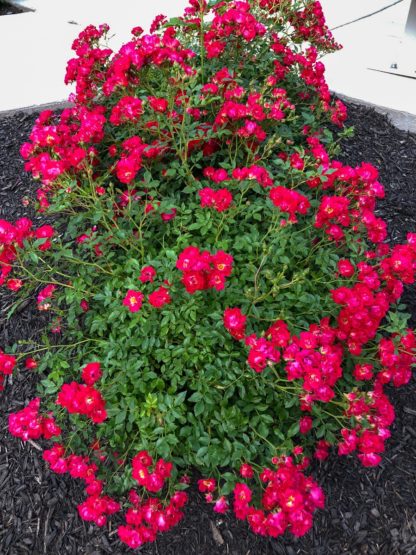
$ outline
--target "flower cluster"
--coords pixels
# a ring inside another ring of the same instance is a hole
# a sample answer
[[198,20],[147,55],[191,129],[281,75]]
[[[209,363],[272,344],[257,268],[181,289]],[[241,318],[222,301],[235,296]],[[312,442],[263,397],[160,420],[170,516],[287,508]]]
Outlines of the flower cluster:
[[86,500],[78,506],[78,511],[81,518],[88,522],[93,522],[100,526],[104,526],[107,520],[107,517],[120,511],[120,504],[110,497],[102,495],[103,483],[96,478],[97,466],[90,461],[89,457],[72,454],[66,457],[65,454],[65,448],[60,444],[55,444],[52,448],[44,451],[43,456],[44,460],[48,463],[51,470],[59,474],[69,473],[73,478],[82,479],[85,484],[85,490],[88,496]]
[[[170,303],[172,299],[168,287],[161,286],[148,295],[148,301],[150,305],[156,308],[161,308],[165,305]],[[129,290],[123,300],[123,305],[128,307],[130,312],[134,313],[139,311],[142,307],[144,298],[144,294],[140,291],[133,290]],[[153,281],[154,274],[152,274],[149,269],[141,272],[140,280],[144,283],[148,281]]]
[[[318,508],[323,508],[325,499],[323,492],[311,478],[305,476],[302,471],[303,466],[294,464],[291,457],[286,457],[280,460],[276,460],[277,470],[266,468],[259,475],[260,480],[265,485],[261,502],[263,508],[259,509],[252,505],[253,491],[246,483],[238,483],[233,490],[234,501],[233,505],[235,514],[238,519],[246,520],[254,533],[267,536],[277,537],[283,534],[287,529],[297,536],[301,536],[307,533],[312,525],[312,514]],[[243,468],[242,473],[249,477],[253,476],[251,472],[247,473],[247,469]]]
[[209,187],[205,187],[199,191],[199,194],[201,203],[201,207],[214,208],[218,212],[222,212],[228,209],[232,202],[233,198],[231,192],[226,188],[215,190]]
[[55,232],[54,228],[50,225],[45,225],[33,230],[33,222],[29,219],[24,217],[19,219],[13,224],[5,220],[0,220],[0,285],[6,284],[9,289],[13,291],[19,290],[23,284],[22,280],[16,279],[6,279],[12,270],[12,263],[17,260],[18,250],[24,248],[24,241],[38,240],[38,250],[45,251],[52,247],[51,239]]
[[281,211],[289,214],[289,221],[296,223],[297,219],[296,214],[300,214],[305,215],[310,207],[310,203],[306,196],[296,191],[280,186],[271,188],[270,193],[270,198],[274,205],[278,207]]
[[46,311],[51,308],[51,304],[49,301],[52,297],[56,289],[56,286],[52,284],[49,284],[39,292],[37,296],[37,304],[38,310],[42,311]]
[[131,496],[134,500],[134,506],[126,511],[126,525],[120,525],[118,528],[118,534],[122,542],[126,544],[133,549],[139,548],[145,543],[155,541],[157,533],[167,531],[177,524],[183,517],[182,507],[187,503],[187,493],[178,491],[171,496],[169,503],[164,505],[158,498],[149,498],[143,501],[137,496]]
[[226,278],[231,275],[233,267],[233,257],[225,252],[220,250],[216,254],[212,254],[208,251],[202,251],[197,247],[193,246],[189,246],[181,252],[176,263],[176,268],[182,272],[182,281],[188,293],[193,294],[197,291],[208,289],[215,289],[219,291],[224,289],[226,282]]
[[25,408],[15,413],[9,414],[9,432],[13,435],[25,441],[32,439],[37,439],[42,438],[49,439],[55,436],[60,436],[62,431],[51,415],[45,416],[39,414],[40,404],[40,398],[35,398],[29,402]]
[[394,420],[394,410],[386,395],[383,393],[382,386],[376,384],[374,390],[367,393],[353,392],[347,395],[349,405],[346,414],[349,417],[353,417],[357,424],[353,429],[341,428],[341,440],[338,445],[338,453],[341,455],[347,455],[357,450],[359,459],[364,466],[376,466],[381,462],[381,458],[380,454],[385,450],[384,443],[390,436],[390,432],[388,428]]
[[412,367],[416,362],[416,339],[413,330],[408,330],[404,336],[391,338],[382,338],[379,343],[379,359],[383,369],[377,375],[376,380],[381,384],[385,384],[391,382],[395,387],[399,387],[408,383],[412,375]]
[[74,381],[68,384],[64,384],[59,392],[56,402],[56,404],[66,408],[70,414],[76,414],[85,415],[96,424],[102,423],[107,417],[107,413],[105,407],[106,403],[101,394],[97,389],[89,385],[80,384]]
[[159,491],[163,488],[166,479],[170,478],[173,464],[160,459],[155,463],[153,472],[149,470],[153,463],[153,460],[147,451],[141,451],[132,459],[132,469],[133,467],[132,477],[137,481],[140,486],[144,487],[147,491],[155,493]]

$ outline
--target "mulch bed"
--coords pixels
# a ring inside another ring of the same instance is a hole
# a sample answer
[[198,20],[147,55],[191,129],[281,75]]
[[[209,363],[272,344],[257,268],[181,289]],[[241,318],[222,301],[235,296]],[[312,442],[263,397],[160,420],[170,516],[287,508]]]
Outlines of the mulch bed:
[[[407,555],[416,553],[416,379],[406,387],[389,391],[397,416],[382,464],[374,469],[364,469],[355,458],[347,459],[333,456],[322,464],[315,464],[315,476],[327,495],[327,507],[317,513],[312,532],[298,541],[291,536],[276,541],[255,536],[231,516],[217,516],[194,489],[183,522],[172,531],[159,537],[156,543],[142,549],[142,553],[150,555],[191,554],[269,555],[330,555],[334,554]],[[7,413],[22,408],[35,393],[36,378],[34,374],[22,372],[14,377],[0,398],[0,554],[5,555],[35,554],[54,554],[95,555],[132,553],[119,543],[114,525],[112,530],[100,530],[81,521],[75,507],[82,498],[82,489],[73,480],[55,476],[47,471],[40,452],[31,445],[12,438],[7,431]],[[349,124],[356,127],[356,138],[344,140],[342,160],[352,165],[365,161],[375,164],[380,170],[382,183],[386,186],[387,199],[381,203],[380,214],[388,220],[393,241],[404,240],[407,231],[416,230],[416,137],[396,129],[384,117],[365,107],[349,106]],[[30,131],[35,115],[17,114],[0,120],[0,218],[15,219],[24,215],[35,216],[20,204],[22,196],[33,191],[34,185],[24,172],[18,149]],[[3,315],[10,300],[3,292],[0,298],[0,347],[18,340],[35,337],[43,325],[32,302],[22,308],[7,324]],[[405,301],[412,313],[412,325],[416,324],[416,298],[412,292],[406,292]]]

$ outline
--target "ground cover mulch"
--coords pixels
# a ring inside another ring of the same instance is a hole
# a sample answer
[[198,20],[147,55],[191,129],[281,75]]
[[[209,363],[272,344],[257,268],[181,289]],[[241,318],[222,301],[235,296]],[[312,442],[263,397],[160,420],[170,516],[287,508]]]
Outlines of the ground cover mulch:
[[[172,531],[159,537],[156,543],[141,549],[145,555],[223,555],[330,555],[334,554],[403,555],[416,554],[416,379],[406,387],[389,391],[397,416],[382,464],[374,469],[364,469],[356,459],[332,457],[314,468],[316,478],[327,494],[326,509],[317,513],[311,533],[298,540],[290,536],[277,540],[261,538],[250,533],[245,525],[227,515],[219,517],[204,502],[199,493],[193,489],[184,521]],[[81,487],[75,481],[49,473],[36,446],[13,439],[7,432],[7,413],[21,409],[35,394],[36,376],[28,372],[15,376],[0,398],[0,555],[47,554],[102,555],[132,553],[118,542],[115,526],[105,531],[81,521],[75,507],[83,498]],[[380,214],[388,220],[391,238],[395,241],[404,240],[407,232],[416,229],[416,137],[395,129],[385,117],[366,107],[350,106],[348,123],[356,127],[356,138],[344,140],[342,161],[354,165],[366,160],[380,168],[381,180],[386,187],[387,199],[381,203]],[[23,170],[18,149],[30,131],[36,115],[17,114],[0,120],[0,218],[15,219],[24,215],[35,216],[20,204],[22,196],[32,192],[35,186]],[[35,339],[44,324],[32,301],[22,305],[9,322],[4,319],[11,300],[3,291],[0,295],[0,346],[9,345],[20,339]],[[408,291],[404,299],[412,314],[412,324],[416,325],[416,298],[414,292]]]

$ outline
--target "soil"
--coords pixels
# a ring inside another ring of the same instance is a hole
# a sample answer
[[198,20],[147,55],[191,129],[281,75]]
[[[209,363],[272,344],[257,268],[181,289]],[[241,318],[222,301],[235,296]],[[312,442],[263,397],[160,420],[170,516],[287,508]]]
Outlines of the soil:
[[7,15],[19,14],[24,12],[27,11],[16,6],[0,0],[0,16]]
[[[236,521],[231,515],[218,517],[195,490],[191,490],[191,498],[182,523],[170,532],[159,536],[157,542],[142,549],[145,555],[223,555],[333,555],[345,554],[390,555],[416,555],[416,379],[407,386],[389,391],[397,416],[383,461],[378,468],[365,469],[353,458],[340,458],[335,455],[323,463],[315,464],[314,473],[327,495],[326,509],[316,513],[313,530],[306,536],[297,540],[291,536],[276,540],[257,537],[250,533],[245,525]],[[82,488],[72,480],[56,476],[48,471],[36,446],[13,439],[7,432],[7,414],[23,407],[35,394],[36,376],[28,371],[13,376],[0,400],[0,551],[1,555],[46,554],[102,555],[109,553],[120,555],[131,552],[118,542],[115,526],[104,530],[80,521],[75,506],[83,499]],[[381,179],[386,188],[386,200],[380,203],[380,214],[388,220],[391,240],[403,240],[407,232],[416,229],[416,137],[396,129],[382,116],[368,108],[350,105],[348,123],[356,127],[356,138],[344,140],[342,160],[352,165],[365,161],[373,163],[380,169]],[[18,149],[29,133],[36,115],[20,113],[0,120],[0,218],[15,219],[23,215],[35,216],[21,205],[21,196],[32,193],[35,186],[23,169]],[[10,299],[3,292],[0,298],[0,346],[9,345],[19,339],[34,338],[44,325],[31,301],[6,323],[4,315]],[[416,319],[416,298],[410,290],[404,297],[415,325]]]

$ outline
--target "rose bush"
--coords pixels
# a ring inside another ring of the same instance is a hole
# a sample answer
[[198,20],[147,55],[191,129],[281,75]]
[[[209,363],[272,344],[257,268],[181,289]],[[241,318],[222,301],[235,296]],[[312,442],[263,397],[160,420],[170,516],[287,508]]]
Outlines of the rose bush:
[[76,55],[67,65],[66,82],[75,83],[74,106],[58,114],[43,111],[22,151],[28,169],[39,182],[37,209],[56,220],[36,228],[29,219],[0,223],[1,283],[21,297],[36,291],[38,309],[50,313],[50,332],[61,335],[58,342],[46,334],[39,345],[21,343],[0,353],[0,373],[10,375],[17,364],[41,373],[39,396],[20,412],[9,415],[10,432],[23,440],[44,438],[53,442],[43,453],[51,469],[84,480],[87,497],[79,506],[80,517],[103,526],[110,514],[125,510],[125,521],[117,530],[122,541],[136,548],[181,520],[189,471],[195,468],[203,475],[197,486],[218,513],[231,509],[257,533],[276,537],[287,531],[300,536],[311,528],[313,511],[324,506],[324,493],[306,472],[312,456],[323,460],[332,446],[341,455],[356,453],[365,466],[378,465],[395,413],[384,391],[385,384],[403,385],[410,380],[416,342],[399,301],[404,285],[413,283],[416,264],[416,234],[409,234],[407,244],[390,247],[386,242],[386,223],[375,214],[376,200],[385,194],[376,169],[366,162],[353,169],[336,160],[339,141],[349,130],[332,133],[327,124],[342,126],[347,114],[342,102],[331,99],[319,55],[338,48],[326,26],[319,2],[283,0],[220,1],[191,0],[183,17],[168,22],[160,15],[147,35],[134,27],[131,40],[116,53],[101,45],[109,28],[88,26],[73,44]]

